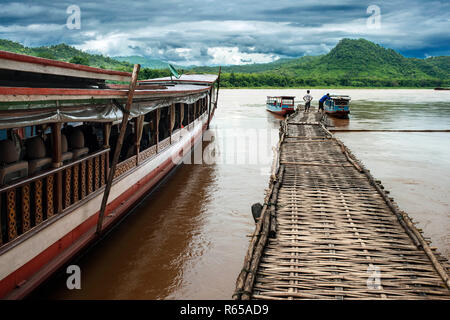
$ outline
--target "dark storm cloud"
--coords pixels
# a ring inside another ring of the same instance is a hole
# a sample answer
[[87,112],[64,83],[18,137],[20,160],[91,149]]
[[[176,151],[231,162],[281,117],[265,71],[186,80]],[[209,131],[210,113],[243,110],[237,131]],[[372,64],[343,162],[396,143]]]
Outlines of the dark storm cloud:
[[[82,49],[114,56],[121,55],[139,54],[186,64],[201,64],[267,62],[277,58],[327,53],[342,37],[365,38],[394,49],[406,55],[419,57],[450,53],[450,40],[448,35],[450,6],[447,1],[393,0],[362,1],[358,0],[339,1],[331,0],[326,2],[285,0],[271,1],[206,0],[176,1],[172,0],[162,1],[77,0],[73,1],[0,1],[0,37],[17,41],[30,46],[49,45],[64,42]],[[71,4],[81,7],[81,30],[69,30],[65,25],[68,15],[66,11]],[[368,16],[367,9],[371,5],[377,5],[381,11],[381,25],[379,29],[370,29],[366,23]]]

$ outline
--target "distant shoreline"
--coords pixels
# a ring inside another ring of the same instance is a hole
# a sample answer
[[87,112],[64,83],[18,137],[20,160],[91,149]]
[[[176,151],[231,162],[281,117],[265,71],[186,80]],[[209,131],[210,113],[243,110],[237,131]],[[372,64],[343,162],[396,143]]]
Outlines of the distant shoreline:
[[340,86],[316,87],[312,86],[314,87],[221,87],[221,89],[233,89],[231,90],[238,89],[305,89],[303,90],[312,89],[325,89],[323,90],[332,89],[393,89],[391,90],[400,89],[405,89],[424,90],[443,91],[447,91],[445,90],[434,90],[434,87],[350,87],[352,86],[344,87]]

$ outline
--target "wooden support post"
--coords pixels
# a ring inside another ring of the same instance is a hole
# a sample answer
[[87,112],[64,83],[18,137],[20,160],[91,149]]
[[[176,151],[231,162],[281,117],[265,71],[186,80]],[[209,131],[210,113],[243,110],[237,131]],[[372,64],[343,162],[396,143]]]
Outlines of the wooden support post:
[[134,135],[134,141],[136,160],[136,166],[140,165],[139,164],[139,155],[140,143],[139,130],[140,120],[139,122],[139,117],[137,117],[133,119],[134,121],[134,126],[135,130]]
[[135,134],[136,154],[136,166],[140,165],[139,164],[140,143],[142,136],[143,129],[144,123],[144,117],[143,115],[135,118]]
[[119,157],[122,146],[127,125],[129,116],[129,112],[132,104],[134,93],[137,83],[140,66],[139,64],[135,64],[134,67],[130,84],[129,89],[127,100],[125,108],[125,112],[123,112],[123,116],[119,135],[111,166],[106,185],[103,197],[99,215],[97,225],[97,234],[101,234],[106,207],[114,176],[116,167]]
[[217,82],[218,84],[216,94],[215,104],[215,108],[217,108],[218,97],[220,85],[221,68],[222,67],[219,67],[219,69],[218,82]]
[[194,107],[193,118],[194,118],[193,120],[194,124],[197,118],[197,107],[198,101],[196,101],[195,103],[194,101]]
[[187,126],[191,125],[190,124],[190,104],[187,104]]
[[156,111],[156,142],[157,148],[156,146],[157,154],[159,151],[159,127],[160,115],[160,111],[159,107]]
[[212,100],[211,101],[212,95],[212,86],[211,89],[210,88],[208,99],[209,99],[208,108],[208,118],[207,129],[209,129],[210,119],[211,114]]
[[[107,123],[105,123],[103,127],[103,132],[104,138],[103,147],[104,149],[108,149],[110,148],[109,141],[112,125],[111,121]],[[108,153],[105,157],[105,172],[106,176],[108,176],[110,167],[109,166],[109,155]]]
[[[53,167],[58,168],[62,166],[62,157],[61,134],[61,129],[62,123],[52,123],[52,140],[53,144],[52,165]],[[57,214],[62,212],[63,208],[63,182],[62,171],[58,171],[55,176],[55,198],[54,198],[56,209]]]
[[184,114],[184,104],[182,103],[177,104],[179,105],[179,110],[180,114],[179,121],[180,122],[179,125],[180,130],[183,126]]
[[175,124],[176,116],[176,111],[175,104],[171,104],[170,109],[170,123],[169,127],[170,139],[169,138],[170,144],[172,144],[172,138],[173,128]]

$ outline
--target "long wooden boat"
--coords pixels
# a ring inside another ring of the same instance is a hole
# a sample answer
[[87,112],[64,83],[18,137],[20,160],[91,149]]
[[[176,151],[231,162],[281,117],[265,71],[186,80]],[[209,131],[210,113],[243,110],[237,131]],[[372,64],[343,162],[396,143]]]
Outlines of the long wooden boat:
[[326,100],[324,103],[324,111],[329,115],[341,118],[348,118],[349,112],[350,114],[349,104],[351,99],[349,96],[345,95],[330,95],[330,99]]
[[280,115],[284,116],[287,114],[293,113],[295,111],[294,102],[295,97],[293,96],[268,96],[267,98],[266,105],[266,109],[271,112]]
[[[19,299],[25,297],[82,250],[98,239],[97,226],[101,204],[114,151],[120,147],[120,154],[101,227],[106,230],[115,224],[186,156],[194,146],[200,143],[217,106],[219,79],[217,75],[192,75],[174,80],[169,78],[141,81],[137,84],[129,112],[124,108],[130,91],[128,85],[107,83],[110,81],[131,81],[131,73],[106,70],[0,51],[0,299]],[[119,123],[127,111],[131,119],[127,125],[123,144],[118,144]]]

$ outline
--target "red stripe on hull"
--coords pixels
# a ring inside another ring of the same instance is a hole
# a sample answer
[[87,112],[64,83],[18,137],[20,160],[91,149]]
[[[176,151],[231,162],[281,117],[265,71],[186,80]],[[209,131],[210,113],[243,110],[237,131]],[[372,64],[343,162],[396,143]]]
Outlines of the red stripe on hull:
[[285,116],[283,115],[289,114],[294,112],[294,109],[292,108],[283,108],[282,110],[278,111],[274,111],[267,109],[266,110],[275,114]]
[[[0,299],[22,299],[35,289],[55,272],[71,259],[79,252],[85,248],[97,238],[95,231],[99,212],[97,212],[66,235],[27,263],[0,281]],[[104,230],[111,227],[131,208],[163,178],[175,165],[170,157],[159,166],[120,195],[107,206],[105,214]],[[190,144],[192,148],[199,137],[201,138],[203,133],[206,129],[208,123],[204,123],[200,133],[190,139],[190,141],[183,145],[180,152]],[[214,113],[214,109],[211,114],[211,120]]]

